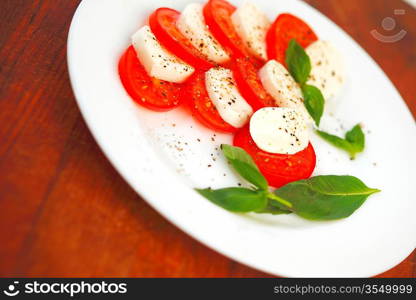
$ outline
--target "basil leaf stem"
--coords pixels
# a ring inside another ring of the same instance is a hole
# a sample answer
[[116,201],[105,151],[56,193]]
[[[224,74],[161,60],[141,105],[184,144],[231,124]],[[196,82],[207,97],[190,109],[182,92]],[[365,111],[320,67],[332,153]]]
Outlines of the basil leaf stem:
[[292,211],[281,208],[281,206],[280,205],[276,205],[276,202],[272,200],[268,199],[268,203],[267,203],[266,207],[263,208],[259,210],[255,211],[255,213],[264,214],[280,215],[283,214],[291,214],[292,212]]
[[280,203],[289,208],[292,208],[293,206],[290,202],[280,197],[275,194],[270,193],[266,196],[270,199],[274,201],[276,201]]

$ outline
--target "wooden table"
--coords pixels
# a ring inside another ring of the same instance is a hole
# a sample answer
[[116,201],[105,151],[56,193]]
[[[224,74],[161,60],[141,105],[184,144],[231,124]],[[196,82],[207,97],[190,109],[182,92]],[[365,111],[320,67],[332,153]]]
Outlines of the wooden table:
[[[66,38],[71,19],[80,0],[0,0],[0,7],[0,185],[0,276],[71,276],[208,277],[264,277],[268,275],[239,264],[205,247],[170,224],[144,202],[121,178],[106,159],[88,131],[77,107],[69,82],[66,63]],[[328,16],[343,28],[365,48],[382,67],[399,90],[414,114],[416,113],[416,12],[408,5],[398,0],[307,0],[310,4]],[[382,18],[393,15],[393,9],[406,9],[405,16],[396,16],[398,26],[408,32],[402,41],[391,44],[380,43],[369,34],[370,30],[376,28],[383,32],[380,25]],[[380,276],[401,277],[416,277],[416,251],[403,262]]]

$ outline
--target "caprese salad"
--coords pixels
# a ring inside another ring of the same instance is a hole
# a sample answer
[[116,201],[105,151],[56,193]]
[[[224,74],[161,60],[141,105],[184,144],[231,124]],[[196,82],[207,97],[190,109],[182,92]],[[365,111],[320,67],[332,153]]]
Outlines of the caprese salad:
[[273,22],[255,4],[246,2],[237,8],[224,0],[209,0],[206,4],[196,3],[188,4],[181,12],[165,7],[156,9],[148,18],[148,22],[133,35],[131,44],[121,58],[119,64],[119,72],[123,86],[136,103],[155,111],[165,111],[184,105],[198,121],[215,131],[234,134],[234,145],[243,149],[250,155],[270,186],[279,187],[294,181],[309,178],[314,170],[316,162],[315,150],[309,140],[309,131],[314,120],[317,125],[323,110],[323,101],[332,98],[340,89],[344,80],[344,71],[339,53],[329,42],[321,40],[306,22],[291,14],[285,13],[278,16]]

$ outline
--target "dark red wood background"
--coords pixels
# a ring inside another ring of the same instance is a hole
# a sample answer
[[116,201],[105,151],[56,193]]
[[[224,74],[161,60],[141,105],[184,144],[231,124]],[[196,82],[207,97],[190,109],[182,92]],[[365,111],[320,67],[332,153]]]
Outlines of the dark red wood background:
[[[79,0],[0,0],[0,219],[0,276],[119,276],[162,277],[166,276],[185,277],[263,277],[268,275],[239,264],[205,247],[170,224],[144,202],[120,177],[103,155],[87,129],[78,109],[69,82],[66,63],[66,38],[72,16],[78,4]],[[309,0],[307,2],[327,15],[358,41],[382,67],[399,90],[414,114],[416,113],[416,11],[401,0]],[[408,32],[405,38],[399,42],[391,44],[380,43],[369,34],[370,30],[376,28],[382,33],[381,20],[401,8],[406,10],[405,16],[396,16],[398,26]],[[411,277],[416,275],[415,252],[403,262],[380,276]]]

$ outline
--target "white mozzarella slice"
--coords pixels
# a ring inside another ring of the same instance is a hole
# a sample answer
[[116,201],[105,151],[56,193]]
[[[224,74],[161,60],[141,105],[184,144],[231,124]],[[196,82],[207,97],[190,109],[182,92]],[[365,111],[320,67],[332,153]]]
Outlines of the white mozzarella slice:
[[331,43],[324,41],[318,40],[306,48],[306,53],[310,56],[312,68],[310,76],[307,83],[318,87],[321,91],[325,99],[328,99],[336,95],[336,94],[341,88],[344,82],[344,68],[341,54],[337,51]]
[[142,26],[132,37],[132,43],[137,53],[138,58],[149,75],[150,76],[166,81],[179,83],[184,81],[194,72],[194,68],[170,53],[162,47],[148,26]]
[[264,151],[271,153],[282,154],[294,154],[306,148],[309,142],[309,132],[307,123],[302,112],[296,109],[281,107],[266,107],[255,112],[251,118],[250,123],[250,134],[257,146]]
[[234,127],[239,128],[243,127],[247,122],[253,112],[252,108],[240,94],[236,86],[231,70],[219,67],[215,68],[212,68],[205,73],[205,82],[207,91],[210,98],[223,120]]
[[204,55],[210,60],[217,63],[222,63],[228,61],[230,58],[227,53],[213,36],[207,27],[203,15],[203,6],[199,3],[192,3],[187,5],[181,14],[177,22],[177,26],[180,32],[189,39],[193,46],[199,50]]
[[275,100],[277,106],[282,107],[294,108],[299,110],[304,114],[306,119],[310,119],[303,102],[304,102],[302,92],[299,86],[284,66],[275,60],[270,60],[259,70],[259,77],[265,89]]
[[255,5],[248,2],[246,2],[235,10],[231,17],[233,24],[238,34],[252,54],[265,60],[267,59],[266,46],[266,34],[270,26],[270,21],[266,15]]

